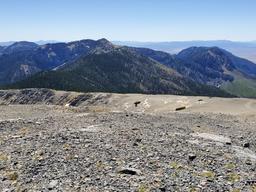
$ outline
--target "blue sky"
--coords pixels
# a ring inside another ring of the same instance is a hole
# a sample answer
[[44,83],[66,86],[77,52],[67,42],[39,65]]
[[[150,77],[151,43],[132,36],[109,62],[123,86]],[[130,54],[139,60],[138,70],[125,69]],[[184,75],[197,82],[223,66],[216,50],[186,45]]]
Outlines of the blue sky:
[[0,0],[0,41],[19,40],[57,40],[66,41],[89,38],[94,39],[98,39],[104,37],[110,40],[151,41],[170,41],[193,40],[213,40],[222,39],[240,41],[245,41],[256,40],[256,0]]

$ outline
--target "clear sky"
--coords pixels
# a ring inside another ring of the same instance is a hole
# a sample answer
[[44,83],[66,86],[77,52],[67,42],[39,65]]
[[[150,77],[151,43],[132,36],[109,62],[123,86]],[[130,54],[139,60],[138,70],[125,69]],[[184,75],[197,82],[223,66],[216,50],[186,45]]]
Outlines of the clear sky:
[[170,41],[193,40],[230,40],[243,41],[256,40],[256,0],[0,0],[0,41],[21,40],[57,40],[66,41],[89,38],[93,39],[106,38],[110,40],[151,41]]

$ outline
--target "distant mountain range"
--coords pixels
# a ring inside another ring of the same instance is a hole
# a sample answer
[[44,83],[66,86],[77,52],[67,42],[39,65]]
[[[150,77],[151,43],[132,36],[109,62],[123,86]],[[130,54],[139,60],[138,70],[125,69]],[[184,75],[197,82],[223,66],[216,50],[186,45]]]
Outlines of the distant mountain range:
[[191,47],[180,52],[174,55],[164,52],[146,48],[140,48],[115,45],[105,39],[95,40],[84,40],[66,43],[56,43],[41,45],[29,42],[17,42],[9,46],[0,47],[0,83],[3,88],[33,88],[33,87],[90,92],[96,91],[101,92],[134,93],[165,94],[192,95],[226,96],[256,97],[256,65],[248,60],[237,57],[225,50],[217,47]]
[[172,54],[176,54],[185,49],[196,46],[197,47],[218,47],[226,50],[240,57],[242,57],[252,61],[256,63],[256,41],[244,42],[238,42],[223,40],[219,40],[215,41],[184,41],[162,42],[142,42],[122,41],[118,41],[112,42],[118,45],[123,45],[135,47],[142,47],[167,52]]
[[[252,61],[252,62],[256,63],[256,41],[240,42],[224,40],[215,40],[211,41],[182,41],[160,42],[147,42],[125,41],[113,41],[112,43],[117,45],[121,45],[133,47],[139,47],[148,48],[173,54],[177,54],[181,51],[190,47],[218,47],[226,50],[240,57],[245,58]],[[35,41],[36,44],[41,45],[57,43],[61,42],[60,41],[52,40],[42,40],[38,41]],[[0,42],[0,47],[3,46],[9,46],[17,42],[15,41],[11,41],[7,42]]]
[[[42,45],[52,43],[57,43],[60,41],[50,40],[41,40],[33,42],[37,44],[39,45]],[[0,42],[0,46],[9,46],[15,43],[20,42],[21,41],[8,41],[6,42]]]

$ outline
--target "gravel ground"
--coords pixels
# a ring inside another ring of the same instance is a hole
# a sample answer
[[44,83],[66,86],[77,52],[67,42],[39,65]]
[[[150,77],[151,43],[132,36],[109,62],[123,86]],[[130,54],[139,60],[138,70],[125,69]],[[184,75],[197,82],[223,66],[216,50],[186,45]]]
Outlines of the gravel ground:
[[231,115],[204,113],[176,112],[157,114],[118,112],[93,111],[89,109],[46,105],[1,105],[0,118],[0,191],[81,191],[96,192],[109,191],[135,191],[140,192],[155,191],[159,192],[170,191],[252,191],[256,191],[256,124],[254,119]]

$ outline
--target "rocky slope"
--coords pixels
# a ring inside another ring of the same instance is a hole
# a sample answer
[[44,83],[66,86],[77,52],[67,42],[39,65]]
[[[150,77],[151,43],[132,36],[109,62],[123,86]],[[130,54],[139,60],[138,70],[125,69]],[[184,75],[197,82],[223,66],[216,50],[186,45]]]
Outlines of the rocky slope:
[[24,104],[51,105],[70,106],[74,106],[72,107],[79,106],[96,105],[97,103],[101,104],[106,103],[108,103],[108,98],[110,98],[112,94],[104,93],[80,93],[72,92],[56,91],[48,89],[26,89],[22,90],[0,90],[0,104],[3,105],[11,105]]
[[[186,100],[195,101],[194,110],[201,104],[203,109],[210,107],[211,102],[219,102],[217,98],[192,97],[172,96],[126,95],[105,94],[101,93],[87,94],[91,98],[85,99],[74,107],[66,105],[76,97],[84,94],[42,90],[36,94],[29,91],[1,91],[0,130],[0,190],[5,191],[126,191],[136,192],[154,191],[158,192],[169,191],[255,191],[256,183],[256,155],[255,112],[243,116],[239,109],[236,114],[221,113],[221,108],[229,109],[224,104],[231,106],[232,99],[225,99],[216,113],[202,111],[194,112],[187,110],[176,112],[172,110],[161,112],[152,107],[157,102],[163,106],[163,101],[171,101],[183,105]],[[247,99],[234,99],[242,102],[246,101],[245,110],[249,106],[247,103],[256,101]],[[136,108],[133,101],[142,101]],[[90,99],[101,96],[101,99]],[[25,105],[16,105],[21,102]],[[46,105],[42,103],[59,105]],[[143,101],[148,98],[147,103]]]

